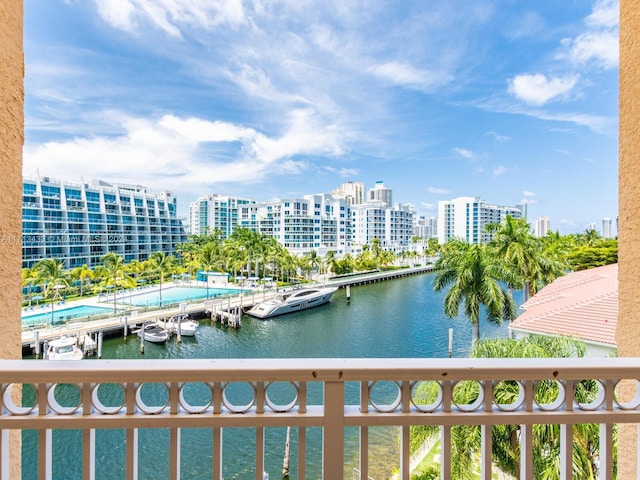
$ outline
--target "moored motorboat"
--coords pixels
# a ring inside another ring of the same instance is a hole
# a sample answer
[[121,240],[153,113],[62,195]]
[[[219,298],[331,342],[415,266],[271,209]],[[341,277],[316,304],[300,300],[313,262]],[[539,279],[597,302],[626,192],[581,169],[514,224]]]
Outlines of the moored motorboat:
[[152,343],[162,343],[166,342],[169,336],[168,332],[161,327],[158,323],[154,322],[150,323],[145,323],[141,328],[137,330],[137,335]]
[[174,315],[166,322],[164,327],[167,332],[171,335],[176,334],[180,331],[181,336],[195,336],[196,331],[199,325],[197,321],[190,319],[187,314],[177,314],[179,315]]
[[307,288],[301,288],[279,293],[272,299],[257,304],[247,311],[246,313],[257,318],[263,319],[295,312],[322,305],[328,303],[338,287],[309,287]]
[[56,339],[50,341],[49,340],[45,358],[49,360],[79,360],[83,358],[83,352],[78,345],[78,337],[74,335],[63,335]]

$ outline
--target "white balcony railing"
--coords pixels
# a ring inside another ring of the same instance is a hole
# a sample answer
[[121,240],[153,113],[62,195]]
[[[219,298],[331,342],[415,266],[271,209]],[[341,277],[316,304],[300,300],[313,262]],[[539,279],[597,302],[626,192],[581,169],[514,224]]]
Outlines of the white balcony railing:
[[[37,466],[39,478],[51,478],[52,431],[60,429],[82,430],[82,478],[95,478],[96,431],[103,429],[125,430],[126,479],[138,479],[138,429],[169,429],[169,479],[180,479],[181,428],[209,429],[212,441],[211,464],[212,478],[222,479],[222,430],[231,427],[251,427],[255,432],[252,459],[247,468],[257,480],[263,479],[265,431],[272,427],[295,427],[297,431],[297,479],[306,479],[307,435],[310,427],[322,428],[322,476],[329,480],[344,478],[345,427],[357,427],[360,440],[358,473],[363,480],[369,478],[369,428],[381,426],[400,427],[400,479],[407,480],[410,474],[409,429],[410,425],[440,425],[441,455],[441,478],[451,478],[451,428],[457,425],[481,425],[481,479],[492,479],[491,437],[492,425],[520,425],[521,478],[533,478],[532,424],[558,424],[561,430],[560,478],[572,478],[573,424],[600,424],[599,479],[613,479],[613,425],[640,422],[640,359],[554,359],[520,360],[472,359],[267,359],[129,360],[85,360],[77,362],[0,360],[0,477],[8,479],[9,430],[37,430]],[[478,383],[479,398],[469,405],[457,405],[453,399],[457,383],[467,380]],[[509,406],[495,403],[493,388],[503,381],[517,382],[520,393]],[[594,380],[599,390],[592,402],[580,405],[574,398],[575,386],[583,380]],[[559,394],[551,404],[537,404],[536,389],[542,380],[557,383]],[[416,401],[415,387],[419,382],[431,382],[437,394],[429,406]],[[233,384],[247,385],[251,399],[238,406],[229,391]],[[143,386],[155,383],[164,393],[154,401],[146,400]],[[630,380],[632,399],[624,402],[620,395],[620,380]],[[32,391],[31,401],[16,402],[16,385]],[[376,396],[376,386],[384,384],[394,390],[385,402]],[[360,390],[357,404],[345,404],[345,388]],[[104,387],[120,390],[119,401],[104,401]],[[70,400],[61,401],[58,390],[61,386],[75,391]],[[204,399],[192,396],[189,386],[198,385],[207,392]],[[289,390],[286,401],[274,393],[276,384]],[[319,402],[307,393],[322,387]]]

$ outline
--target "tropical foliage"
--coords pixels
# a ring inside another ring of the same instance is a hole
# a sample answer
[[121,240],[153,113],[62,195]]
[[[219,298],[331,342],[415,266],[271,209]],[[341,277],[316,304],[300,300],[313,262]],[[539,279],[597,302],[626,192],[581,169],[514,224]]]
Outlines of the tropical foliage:
[[485,309],[489,321],[499,322],[514,319],[517,313],[517,308],[513,299],[506,291],[501,282],[514,283],[513,271],[505,267],[504,262],[495,262],[489,254],[488,247],[481,245],[471,244],[458,240],[447,243],[435,265],[437,272],[434,281],[434,288],[437,292],[450,287],[445,297],[444,304],[444,313],[452,319],[458,316],[461,304],[464,304],[464,311],[472,326],[472,336],[474,344],[480,337],[480,324],[481,306]]
[[[583,234],[562,236],[557,233],[550,233],[542,238],[535,238],[529,225],[525,219],[516,219],[508,215],[502,223],[487,225],[487,231],[492,234],[492,240],[486,245],[470,245],[456,238],[441,246],[435,266],[437,271],[433,287],[437,291],[449,288],[444,303],[444,312],[451,318],[458,316],[460,307],[464,304],[464,312],[472,325],[474,341],[479,338],[479,318],[481,306],[486,310],[488,320],[496,321],[513,319],[516,313],[511,294],[512,288],[522,288],[525,301],[546,285],[572,270],[578,270],[617,262],[617,240],[604,240],[593,230],[587,230]],[[508,296],[498,286],[506,285]]]
[[[501,339],[481,340],[475,344],[471,356],[477,358],[555,358],[580,357],[584,355],[584,345],[572,339],[531,336],[521,340]],[[559,425],[533,425],[533,436],[534,478],[547,479],[559,479],[560,429]],[[573,426],[573,478],[588,479],[598,479],[598,424],[584,424]],[[457,426],[452,429],[451,457],[457,459],[452,464],[453,479],[468,479],[480,449],[480,428],[476,426]],[[492,449],[493,461],[505,472],[517,478],[520,467],[520,442],[514,441],[519,435],[520,425],[497,425],[492,428]],[[455,403],[459,405],[474,403],[479,393],[477,382],[462,382],[456,386],[453,393]],[[518,395],[518,384],[513,381],[504,381],[497,384],[494,391],[495,401],[504,404],[511,404]],[[536,389],[536,401],[540,404],[551,404],[558,396],[558,385],[554,382],[541,382]],[[597,384],[592,380],[584,380],[577,383],[575,388],[576,402],[589,403],[597,394]],[[411,448],[416,449],[426,438],[438,434],[438,427],[411,426]],[[419,387],[416,397],[419,401],[430,402],[434,400],[437,392],[435,383],[427,383]]]

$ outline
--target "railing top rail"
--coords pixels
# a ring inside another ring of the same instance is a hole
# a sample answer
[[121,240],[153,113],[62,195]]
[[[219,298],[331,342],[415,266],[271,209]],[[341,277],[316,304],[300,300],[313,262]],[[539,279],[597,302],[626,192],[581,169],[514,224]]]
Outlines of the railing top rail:
[[58,361],[0,360],[0,383],[85,382],[139,382],[256,381],[337,381],[468,380],[498,380],[589,379],[640,379],[640,358],[507,359],[385,358],[368,359],[356,358],[281,358],[277,359],[248,359],[104,360]]

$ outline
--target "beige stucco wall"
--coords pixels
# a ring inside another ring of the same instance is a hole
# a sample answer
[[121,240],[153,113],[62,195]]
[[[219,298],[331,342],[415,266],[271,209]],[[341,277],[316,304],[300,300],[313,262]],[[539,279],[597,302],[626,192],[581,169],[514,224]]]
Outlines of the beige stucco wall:
[[[0,206],[0,330],[2,337],[0,344],[0,358],[8,359],[21,357],[21,238],[22,149],[24,136],[24,116],[23,112],[24,96],[23,82],[24,74],[23,49],[23,7],[22,0],[0,0],[0,191],[2,195]],[[19,436],[17,432],[10,436],[11,448],[11,478],[20,478]]]
[[[640,11],[637,0],[620,0],[620,88],[619,115],[620,121],[619,144],[619,312],[617,338],[619,356],[640,357],[640,113]],[[620,426],[619,445],[619,466],[618,479],[627,479],[638,478],[634,461],[625,462],[624,459],[635,460],[637,456],[636,425]]]

